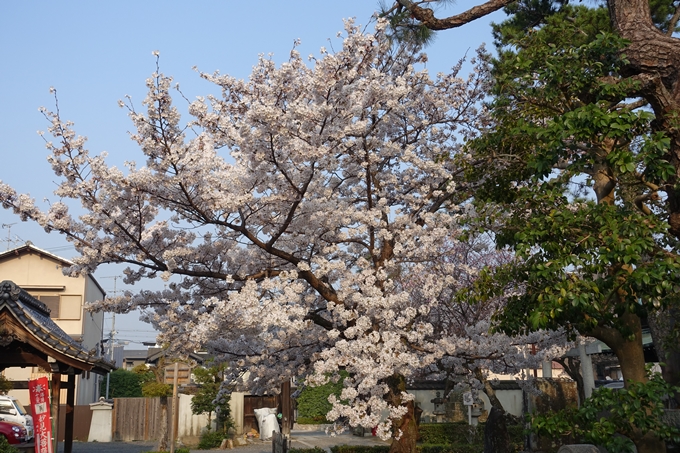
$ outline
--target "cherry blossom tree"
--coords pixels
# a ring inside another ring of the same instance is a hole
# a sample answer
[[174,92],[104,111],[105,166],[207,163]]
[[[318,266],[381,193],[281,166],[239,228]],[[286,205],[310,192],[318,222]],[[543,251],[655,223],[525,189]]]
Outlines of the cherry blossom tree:
[[[287,62],[277,67],[271,59],[260,57],[248,81],[217,73],[199,75],[217,86],[222,95],[199,98],[188,106],[193,120],[183,127],[171,97],[172,79],[157,71],[147,82],[146,112],[137,112],[130,100],[120,104],[128,110],[137,132],[132,134],[146,160],[143,166],[130,161],[125,170],[106,165],[106,155],[90,156],[83,138],[55,111],[43,111],[50,122],[49,161],[60,181],[55,193],[60,199],[43,212],[30,197],[0,184],[2,206],[66,236],[81,255],[67,271],[72,275],[90,273],[105,263],[126,263],[126,283],[133,284],[154,276],[169,281],[164,291],[143,290],[100,302],[93,308],[123,312],[145,307],[147,319],[160,330],[160,341],[177,351],[207,348],[229,366],[230,381],[255,393],[277,389],[282,381],[303,375],[311,385],[324,383],[346,369],[345,388],[328,418],[347,417],[353,425],[377,426],[381,437],[394,436],[392,451],[415,451],[413,400],[405,391],[405,380],[425,374],[433,377],[474,362],[491,370],[502,359],[516,367],[527,366],[522,346],[548,337],[541,331],[521,340],[490,334],[485,320],[457,332],[434,323],[434,314],[443,313],[442,301],[472,268],[455,260],[441,260],[441,250],[459,242],[464,201],[469,197],[455,158],[464,153],[464,143],[487,124],[486,111],[480,106],[487,86],[486,58],[481,52],[473,72],[465,78],[457,75],[460,65],[433,78],[423,67],[427,58],[408,42],[395,46],[385,33],[385,23],[379,20],[374,33],[365,33],[348,20],[341,49],[333,53],[324,49],[307,63],[294,48]],[[86,213],[75,217],[68,205],[77,201]],[[417,293],[402,279],[417,276]],[[528,359],[542,361],[543,354]]]

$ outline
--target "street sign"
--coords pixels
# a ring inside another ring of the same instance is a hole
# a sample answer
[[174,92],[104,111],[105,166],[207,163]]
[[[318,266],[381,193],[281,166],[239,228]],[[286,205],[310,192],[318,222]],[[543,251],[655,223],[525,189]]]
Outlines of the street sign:
[[463,395],[463,404],[466,406],[471,406],[474,404],[474,400],[472,394],[472,392],[464,392]]

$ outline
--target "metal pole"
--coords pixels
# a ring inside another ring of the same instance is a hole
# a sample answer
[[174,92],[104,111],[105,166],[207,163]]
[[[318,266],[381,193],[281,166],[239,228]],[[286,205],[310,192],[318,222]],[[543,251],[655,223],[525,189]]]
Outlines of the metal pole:
[[[112,362],[114,355],[113,346],[113,342],[115,331],[115,312],[112,315],[112,325],[109,336],[109,357]],[[109,397],[110,372],[107,373],[106,390],[106,395],[105,397],[108,401]],[[115,282],[114,287],[115,289]]]

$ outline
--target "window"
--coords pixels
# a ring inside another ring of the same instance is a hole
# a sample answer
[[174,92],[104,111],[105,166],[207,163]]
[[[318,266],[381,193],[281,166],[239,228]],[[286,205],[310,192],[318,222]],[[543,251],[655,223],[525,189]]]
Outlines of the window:
[[46,295],[32,294],[32,296],[44,303],[50,310],[50,318],[54,319],[77,320],[81,319],[82,308],[81,305],[81,295]]

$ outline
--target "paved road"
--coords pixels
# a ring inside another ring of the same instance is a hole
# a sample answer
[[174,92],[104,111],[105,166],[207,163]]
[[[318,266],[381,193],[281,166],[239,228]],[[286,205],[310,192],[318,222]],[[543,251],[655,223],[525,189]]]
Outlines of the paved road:
[[[335,436],[331,436],[319,431],[294,431],[291,435],[291,448],[311,448],[318,447],[328,451],[331,446],[340,445],[387,445],[386,443],[373,436],[359,437],[346,433]],[[156,442],[129,442],[95,443],[73,442],[73,453],[143,453],[155,450]],[[245,446],[236,447],[231,450],[223,450],[234,453],[271,453],[272,446],[270,441],[261,441],[257,440]],[[59,443],[58,453],[63,453],[63,444]],[[205,450],[191,450],[192,453],[201,453]]]

